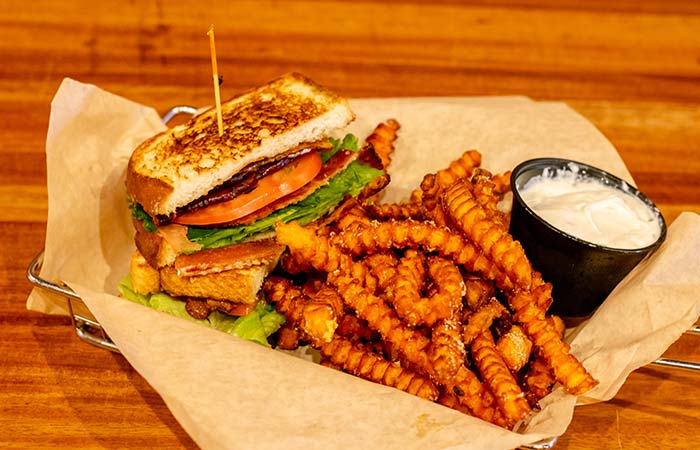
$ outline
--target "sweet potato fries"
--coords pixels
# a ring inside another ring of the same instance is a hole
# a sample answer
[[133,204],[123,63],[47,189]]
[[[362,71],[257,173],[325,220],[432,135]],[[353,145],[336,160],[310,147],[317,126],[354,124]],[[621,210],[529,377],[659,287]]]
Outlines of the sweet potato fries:
[[[549,393],[557,381],[573,394],[581,394],[597,384],[563,341],[560,320],[546,314],[551,301],[551,287],[532,267],[520,245],[508,232],[508,214],[497,208],[509,188],[508,174],[494,175],[480,167],[481,155],[472,149],[438,173],[428,174],[406,204],[377,204],[378,186],[358,200],[348,200],[322,224],[311,227],[280,223],[276,225],[277,241],[289,248],[282,259],[281,272],[265,281],[264,290],[267,296],[288,319],[278,345],[289,349],[306,342],[320,350],[324,364],[434,401],[510,429],[527,418],[540,399]],[[392,120],[378,126],[366,141],[385,166],[390,162],[399,124]]]

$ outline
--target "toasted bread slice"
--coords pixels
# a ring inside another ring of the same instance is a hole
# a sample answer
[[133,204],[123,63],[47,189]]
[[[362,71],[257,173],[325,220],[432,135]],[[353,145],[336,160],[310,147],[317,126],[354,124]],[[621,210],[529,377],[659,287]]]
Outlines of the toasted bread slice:
[[274,269],[285,247],[275,244],[272,240],[253,242],[220,248],[202,250],[191,255],[179,254],[170,245],[167,240],[154,233],[146,232],[138,222],[135,240],[138,248],[131,257],[130,271],[133,289],[143,295],[163,291],[173,296],[192,297],[214,300],[222,300],[235,303],[254,304],[265,277]]
[[158,269],[151,267],[137,249],[131,257],[130,271],[132,287],[137,292],[144,295],[151,294],[162,291],[176,297],[193,297],[208,300],[216,300],[253,305],[257,302],[260,289],[265,278],[277,263],[276,259],[265,264],[261,264],[240,269],[235,269],[198,276],[180,276],[175,266],[168,266]]
[[144,142],[135,150],[129,161],[126,180],[127,190],[132,200],[140,204],[150,216],[171,215],[179,207],[187,205],[228,180],[251,162],[271,157],[301,143],[314,141],[324,138],[332,131],[345,126],[355,118],[345,100],[299,74],[291,73],[260,87],[233,98],[222,104],[224,135],[219,137],[215,110],[211,109],[195,117],[185,124],[177,126],[159,134]]
[[163,238],[159,234],[145,230],[140,220],[134,219],[133,222],[136,232],[134,238],[136,246],[138,250],[152,268],[161,268],[173,264],[180,252],[175,249]]
[[130,271],[132,288],[139,294],[146,295],[157,293],[160,289],[160,279],[158,270],[151,267],[141,253],[137,249],[132,255],[130,262]]
[[271,269],[269,264],[198,276],[182,277],[177,274],[177,270],[171,266],[160,269],[159,273],[162,290],[173,296],[188,297],[194,297],[217,300],[223,300],[236,303],[253,304],[257,302],[260,289],[265,278],[269,273]]

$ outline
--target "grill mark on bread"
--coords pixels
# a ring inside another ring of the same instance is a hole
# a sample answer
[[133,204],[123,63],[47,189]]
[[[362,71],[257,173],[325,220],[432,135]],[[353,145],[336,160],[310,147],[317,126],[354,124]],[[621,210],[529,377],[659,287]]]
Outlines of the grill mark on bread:
[[197,118],[192,119],[189,123],[173,129],[173,145],[156,154],[149,162],[151,166],[158,166],[176,161],[180,164],[181,175],[188,175],[182,172],[194,171],[199,174],[206,172],[214,166],[218,160],[241,157],[260,145],[264,139],[281,133],[327,111],[327,107],[317,104],[310,99],[301,99],[297,96],[277,93],[273,89],[267,88],[251,96],[246,102],[234,104],[231,108],[223,113],[224,133],[220,137],[214,115],[210,111],[204,112],[196,133],[191,133],[192,123],[197,122]]

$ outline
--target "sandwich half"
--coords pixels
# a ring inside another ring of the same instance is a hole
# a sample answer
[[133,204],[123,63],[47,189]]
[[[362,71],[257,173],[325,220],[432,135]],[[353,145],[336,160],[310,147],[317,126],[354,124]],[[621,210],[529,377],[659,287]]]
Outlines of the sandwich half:
[[147,295],[162,292],[185,302],[187,313],[198,319],[206,319],[214,310],[241,317],[253,310],[260,300],[259,293],[263,280],[275,266],[284,248],[274,241],[274,224],[279,221],[307,224],[325,215],[346,198],[356,196],[373,181],[385,175],[378,166],[359,153],[356,139],[351,134],[342,139],[330,138],[331,134],[349,124],[355,118],[346,100],[299,74],[291,73],[222,103],[223,134],[219,135],[215,110],[211,109],[142,143],[133,153],[127,167],[126,188],[135,228],[136,251],[131,262],[130,287],[136,294]]

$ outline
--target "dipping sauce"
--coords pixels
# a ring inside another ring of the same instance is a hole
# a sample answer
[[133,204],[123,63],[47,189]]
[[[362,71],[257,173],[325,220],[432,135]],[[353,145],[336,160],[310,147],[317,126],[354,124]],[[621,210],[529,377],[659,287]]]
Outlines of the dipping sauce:
[[653,244],[659,238],[661,231],[659,220],[655,212],[640,199],[619,189],[609,186],[598,180],[580,176],[576,164],[571,164],[568,170],[545,170],[543,174],[531,178],[520,190],[521,197],[530,209],[551,225],[568,234],[591,243],[617,249],[638,249]]

